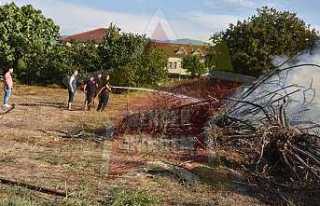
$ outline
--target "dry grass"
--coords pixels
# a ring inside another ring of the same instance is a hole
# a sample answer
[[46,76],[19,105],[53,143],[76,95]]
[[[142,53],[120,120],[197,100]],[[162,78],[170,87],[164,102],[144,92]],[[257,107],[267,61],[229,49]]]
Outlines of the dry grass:
[[[124,150],[123,139],[107,140],[101,143],[88,139],[67,139],[61,137],[60,133],[82,128],[92,130],[100,128],[111,123],[116,124],[129,110],[146,109],[141,103],[144,99],[149,101],[151,107],[152,96],[141,93],[135,93],[111,96],[110,106],[106,112],[102,113],[81,111],[82,101],[82,95],[79,91],[76,100],[75,107],[76,111],[65,111],[67,93],[64,89],[27,86],[20,85],[15,88],[12,100],[17,105],[16,109],[7,115],[0,117],[0,128],[1,132],[0,143],[0,177],[57,190],[67,191],[69,197],[62,199],[26,190],[22,188],[0,185],[0,205],[109,205],[105,203],[114,187],[127,190],[144,191],[149,195],[153,196],[160,200],[160,205],[256,205],[257,200],[237,192],[220,191],[205,182],[191,187],[182,184],[173,177],[161,174],[151,177],[141,171],[145,161],[154,160],[168,160],[163,151],[158,150],[144,150],[134,151]],[[170,158],[169,160],[179,162],[179,160]],[[231,202],[225,204],[226,200]]]
[[[19,86],[15,88],[13,99],[11,99],[17,106],[15,110],[7,115],[1,117],[0,129],[2,134],[0,140],[0,160],[1,164],[0,173],[1,177],[26,183],[50,188],[71,191],[70,196],[77,196],[78,193],[83,193],[81,186],[88,185],[86,188],[93,192],[85,191],[86,194],[95,196],[95,191],[99,189],[101,182],[105,177],[100,175],[100,169],[107,163],[103,157],[104,150],[103,146],[111,148],[111,141],[102,145],[90,140],[86,141],[73,139],[64,139],[58,136],[60,132],[71,130],[74,128],[99,128],[119,117],[122,108],[120,102],[125,102],[122,95],[112,99],[111,106],[113,108],[105,113],[87,112],[81,111],[82,101],[82,97],[80,93],[78,94],[75,106],[76,111],[69,112],[65,110],[66,94],[66,90],[40,87]],[[96,199],[87,197],[87,199]]]

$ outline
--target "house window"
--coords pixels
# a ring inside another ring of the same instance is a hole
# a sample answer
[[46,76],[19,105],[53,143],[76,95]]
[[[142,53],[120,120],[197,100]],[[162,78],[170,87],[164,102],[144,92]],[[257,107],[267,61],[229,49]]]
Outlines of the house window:
[[178,63],[176,62],[169,62],[168,65],[169,69],[178,69]]
[[182,68],[181,67],[181,62],[178,62],[177,65],[178,69]]

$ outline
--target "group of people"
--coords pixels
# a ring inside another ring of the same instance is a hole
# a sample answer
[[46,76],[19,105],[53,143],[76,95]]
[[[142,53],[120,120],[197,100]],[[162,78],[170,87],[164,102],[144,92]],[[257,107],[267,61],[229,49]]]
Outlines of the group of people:
[[[97,107],[97,111],[102,112],[104,111],[108,103],[109,98],[109,94],[111,91],[111,87],[109,83],[110,76],[106,75],[104,79],[101,73],[96,76],[92,76],[85,82],[83,86],[84,98],[84,104],[83,106],[84,110],[90,110],[94,104],[96,97],[98,97],[99,102]],[[9,100],[12,93],[13,85],[13,80],[12,76],[13,72],[13,68],[7,68],[4,70],[3,77],[4,92],[3,103],[3,110],[9,110],[14,107],[9,104]],[[74,71],[70,78],[68,80],[68,84],[67,86],[69,95],[68,104],[68,110],[72,110],[72,105],[79,85],[78,76],[78,71]]]
[[[111,87],[109,83],[110,78],[108,74],[105,78],[105,79],[102,78],[102,74],[98,74],[96,77],[92,76],[88,79],[90,80],[85,81],[83,88],[84,96],[84,107],[83,105],[84,110],[86,110],[90,111],[92,106],[94,105],[94,101],[98,96],[99,101],[97,109],[97,111],[102,112],[104,111],[108,103],[109,98],[109,94],[111,91]],[[78,71],[74,71],[74,72],[69,79],[68,84],[68,94],[69,92],[68,109],[70,110],[72,109],[72,105],[74,101],[74,98],[76,94],[77,88],[79,84],[78,83],[77,77],[78,75]]]

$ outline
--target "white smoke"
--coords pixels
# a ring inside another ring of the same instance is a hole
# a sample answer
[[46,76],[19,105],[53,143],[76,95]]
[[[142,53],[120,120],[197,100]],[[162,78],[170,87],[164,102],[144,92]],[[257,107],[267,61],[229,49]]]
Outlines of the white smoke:
[[[320,41],[312,50],[308,50],[303,52],[299,54],[295,57],[291,59],[290,59],[286,56],[278,56],[273,59],[273,64],[276,66],[283,64],[282,67],[286,67],[295,65],[300,64],[315,64],[320,65]],[[282,63],[287,62],[284,64]]]
[[[291,94],[286,106],[287,114],[290,121],[294,124],[298,124],[301,122],[305,122],[301,125],[307,125],[311,122],[316,123],[320,123],[320,43],[311,51],[306,51],[302,53],[294,58],[290,59],[284,56],[275,57],[273,62],[275,66],[279,66],[280,72],[273,74],[270,78],[261,77],[260,81],[264,79],[263,83],[262,83],[247,96],[245,96],[246,92],[251,90],[245,89],[243,93],[237,96],[243,100],[247,100],[266,107],[275,99]],[[246,112],[250,110],[249,106],[242,106],[240,110],[233,112],[233,115],[239,118],[244,119],[260,118],[262,114],[261,113],[252,115]],[[258,98],[274,92],[277,91],[275,97],[273,94],[260,99]]]
[[[287,84],[296,84],[302,87],[309,88],[310,84],[316,93],[316,98],[315,96],[314,102],[320,105],[320,67],[314,66],[301,66],[303,67],[298,67],[288,71]],[[288,57],[276,57],[273,62],[275,66],[281,65],[280,69],[284,69],[292,66],[308,64],[320,65],[320,44],[318,44],[314,49],[306,51],[296,57],[292,59],[288,59]]]

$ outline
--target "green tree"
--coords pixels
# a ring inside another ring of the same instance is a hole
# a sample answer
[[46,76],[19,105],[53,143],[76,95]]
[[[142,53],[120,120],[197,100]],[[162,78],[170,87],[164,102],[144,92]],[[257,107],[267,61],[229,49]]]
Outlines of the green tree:
[[100,56],[103,61],[103,65],[104,69],[108,70],[112,69],[111,79],[111,83],[116,84],[129,86],[136,86],[137,78],[135,75],[135,71],[139,66],[140,62],[140,58],[143,53],[146,40],[144,36],[133,34],[124,33],[120,33],[121,29],[112,24],[107,28],[107,33],[104,39],[99,48]]
[[47,56],[50,55],[55,48],[59,35],[59,27],[50,19],[44,17],[41,11],[35,9],[30,5],[19,7],[13,3],[0,6],[0,66],[2,67],[10,65],[16,68],[17,77],[26,82],[30,83],[37,80],[41,74],[48,69],[46,62]]
[[207,55],[206,56],[206,65],[210,70],[211,71],[217,71],[215,70],[231,72],[234,71],[233,68],[231,60],[231,56],[230,56],[228,47],[225,42],[221,41],[217,42],[213,43],[215,44],[209,46]]
[[141,59],[142,63],[136,75],[139,77],[139,85],[144,86],[158,86],[158,84],[164,82],[168,77],[168,73],[166,67],[168,61],[168,57],[164,51],[160,49],[154,48],[150,49],[146,49],[145,53],[143,54]]
[[206,66],[204,61],[197,55],[188,55],[183,58],[183,68],[187,70],[191,75],[194,79],[194,77],[199,77],[207,72]]
[[237,22],[237,24],[231,24],[227,30],[219,34],[215,35],[210,39],[214,42],[221,41],[226,43],[229,49],[234,70],[240,73],[258,76],[262,73],[267,72],[274,68],[272,61],[274,56],[285,55],[291,58],[306,49],[312,48],[318,38],[315,30],[313,29],[302,20],[298,18],[296,14],[288,11],[278,11],[273,8],[263,7],[257,10],[257,14],[252,16],[247,20]]
[[107,30],[107,34],[99,49],[100,56],[102,60],[103,69],[112,70],[111,75],[111,83],[126,86],[134,86],[153,85],[164,78],[165,74],[164,70],[166,62],[164,63],[166,59],[162,53],[156,50],[152,50],[148,51],[147,47],[149,40],[143,35],[128,33],[121,33],[119,28],[111,24]]
[[99,51],[99,44],[98,44],[94,42],[82,42],[72,41],[74,42],[69,42],[65,44],[66,54],[67,52],[67,58],[69,59],[70,69],[74,70],[75,69],[79,70],[80,73],[85,74],[94,72],[100,70],[102,70],[102,65],[100,56]]
[[73,70],[77,69],[79,70],[80,69],[74,66],[73,65],[73,60],[71,56],[70,58],[70,54],[68,48],[63,44],[57,44],[46,56],[44,60],[46,65],[45,70],[42,71],[39,78],[37,82],[39,83],[46,84],[60,84],[64,83],[63,81],[66,76],[67,73],[71,74]]

